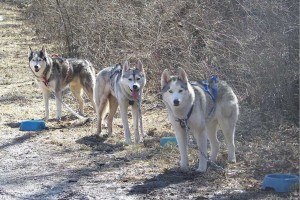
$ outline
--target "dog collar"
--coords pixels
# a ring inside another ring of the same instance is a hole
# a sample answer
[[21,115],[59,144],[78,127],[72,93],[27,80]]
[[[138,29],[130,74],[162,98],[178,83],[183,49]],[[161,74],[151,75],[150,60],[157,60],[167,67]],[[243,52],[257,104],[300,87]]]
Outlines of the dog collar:
[[[36,74],[32,71],[35,77],[39,79],[43,79],[41,81],[43,82],[46,87],[48,87],[49,81],[49,79],[47,79],[46,75],[42,77],[37,77],[39,76],[35,75]],[[30,69],[32,70],[31,67]]]
[[189,127],[187,126],[187,122],[189,119],[192,113],[194,104],[193,104],[190,109],[187,115],[187,118],[185,119],[179,119],[179,118],[174,121],[178,121],[180,125],[183,129],[185,129],[189,130]]
[[42,78],[43,80],[42,81],[47,88],[48,86],[49,81],[46,76],[43,76]]

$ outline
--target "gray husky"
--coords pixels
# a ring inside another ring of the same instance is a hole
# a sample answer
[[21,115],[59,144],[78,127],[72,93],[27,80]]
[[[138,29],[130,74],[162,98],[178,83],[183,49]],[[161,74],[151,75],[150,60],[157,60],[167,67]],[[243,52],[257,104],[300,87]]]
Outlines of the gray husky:
[[[94,95],[96,107],[97,119],[97,134],[100,134],[102,130],[101,128],[102,120],[106,115],[109,107],[108,122],[108,135],[111,136],[112,134],[112,123],[114,115],[117,110],[119,104],[120,108],[120,112],[124,129],[125,140],[127,144],[132,144],[131,137],[128,122],[128,108],[130,104],[132,107],[132,112],[134,128],[135,140],[136,143],[140,142],[139,129],[139,121],[142,130],[141,116],[140,105],[141,107],[143,87],[144,87],[146,83],[146,78],[143,65],[139,60],[135,68],[130,68],[127,60],[124,65],[118,64],[113,67],[109,67],[105,68],[99,72],[96,78],[96,83],[94,91]],[[144,136],[143,130],[141,131],[142,136]]]
[[39,87],[42,91],[45,105],[45,119],[48,120],[49,118],[49,100],[51,92],[54,92],[56,101],[56,105],[57,109],[56,114],[56,119],[60,120],[61,118],[62,91],[68,84],[73,94],[79,102],[79,110],[82,115],[83,113],[84,101],[82,97],[82,91],[84,90],[87,95],[92,103],[95,110],[95,107],[93,95],[93,90],[95,83],[95,71],[90,62],[86,60],[78,59],[64,59],[60,57],[49,57],[44,46],[40,51],[33,52],[30,47],[28,54],[29,62],[29,66],[35,77],[37,83]]
[[179,68],[177,76],[171,76],[170,72],[166,69],[162,74],[161,79],[162,98],[168,110],[168,116],[174,130],[178,144],[180,153],[180,165],[181,169],[186,170],[188,169],[188,132],[192,133],[198,146],[199,165],[197,171],[201,172],[205,172],[207,168],[207,163],[208,159],[207,154],[207,136],[210,141],[211,151],[211,161],[216,162],[219,149],[219,142],[217,138],[217,131],[218,125],[223,132],[228,151],[228,160],[231,162],[236,162],[234,138],[236,123],[238,119],[239,110],[237,98],[232,89],[223,81],[212,81],[208,87],[197,82],[192,84],[188,79],[186,72],[181,68]]

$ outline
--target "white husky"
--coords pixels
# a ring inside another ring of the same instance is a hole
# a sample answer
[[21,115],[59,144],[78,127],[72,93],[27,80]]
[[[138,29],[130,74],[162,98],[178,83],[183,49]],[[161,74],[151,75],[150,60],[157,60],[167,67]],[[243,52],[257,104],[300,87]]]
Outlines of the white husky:
[[219,125],[223,132],[228,150],[228,159],[231,163],[236,161],[234,140],[235,128],[239,113],[238,102],[237,98],[232,89],[223,81],[219,81],[211,82],[209,86],[205,88],[201,83],[191,84],[188,80],[187,74],[183,69],[179,68],[178,72],[178,76],[171,76],[169,71],[167,69],[162,73],[161,80],[161,87],[163,100],[168,110],[169,119],[175,132],[180,152],[180,165],[181,169],[186,170],[188,169],[188,132],[192,133],[197,143],[198,147],[199,167],[196,171],[205,172],[207,168],[207,135],[211,145],[211,156],[210,158],[213,162],[216,161],[219,150],[219,142],[217,138],[217,126]]
[[[105,68],[99,72],[96,79],[96,83],[94,91],[94,95],[96,107],[97,119],[97,134],[100,134],[102,130],[101,126],[102,124],[102,120],[106,115],[109,107],[108,122],[108,135],[111,136],[112,134],[112,123],[114,115],[117,110],[119,104],[120,108],[120,112],[123,124],[124,130],[125,140],[127,144],[132,144],[131,137],[128,122],[128,106],[132,104],[132,113],[134,125],[135,143],[140,141],[138,125],[140,120],[140,125],[142,130],[142,128],[140,106],[141,106],[143,88],[146,83],[146,78],[144,70],[143,65],[139,60],[135,68],[130,68],[127,60],[124,65],[118,64],[113,67],[109,67]],[[142,137],[144,135],[143,131],[141,130]]]

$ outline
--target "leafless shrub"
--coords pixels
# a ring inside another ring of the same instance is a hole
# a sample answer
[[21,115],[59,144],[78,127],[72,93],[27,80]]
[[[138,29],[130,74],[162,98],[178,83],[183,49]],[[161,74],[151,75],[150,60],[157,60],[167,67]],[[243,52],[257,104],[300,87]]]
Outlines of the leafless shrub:
[[77,0],[34,0],[27,12],[31,15],[38,34],[57,42],[57,51],[61,52],[66,56],[84,57],[90,59],[98,69],[127,60],[134,62],[139,58],[145,63],[149,80],[147,88],[149,92],[157,92],[159,88],[159,78],[164,67],[173,70],[180,66],[187,70],[192,79],[203,79],[215,74],[229,82],[235,88],[242,103],[265,112],[270,112],[275,117],[283,115],[297,122],[299,118],[299,82],[298,78],[299,50],[299,2],[287,0],[255,0],[251,1],[237,0],[214,1],[206,0],[193,0],[189,1],[177,0],[135,0],[131,1],[119,0],[114,1],[102,0],[81,1]]

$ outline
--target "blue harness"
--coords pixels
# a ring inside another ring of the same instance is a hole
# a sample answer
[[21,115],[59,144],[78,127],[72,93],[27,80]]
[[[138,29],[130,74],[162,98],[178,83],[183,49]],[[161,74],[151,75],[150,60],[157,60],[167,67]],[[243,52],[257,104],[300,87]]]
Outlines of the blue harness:
[[209,95],[213,102],[213,106],[210,109],[208,116],[210,116],[213,111],[216,107],[216,101],[218,94],[218,86],[216,84],[218,80],[216,75],[213,75],[209,81],[204,80],[195,82],[191,82],[191,85],[198,85],[202,86],[201,88]]
[[210,80],[210,83],[209,83],[206,81],[201,81],[200,84],[204,87],[202,87],[205,92],[210,96],[214,103],[215,103],[216,99],[218,95],[218,88],[216,84],[215,84],[217,81],[217,76],[213,75]]

